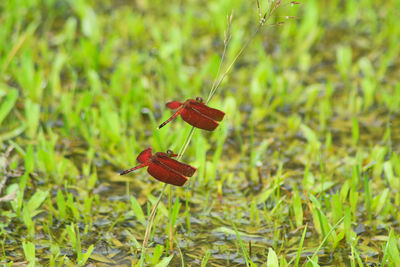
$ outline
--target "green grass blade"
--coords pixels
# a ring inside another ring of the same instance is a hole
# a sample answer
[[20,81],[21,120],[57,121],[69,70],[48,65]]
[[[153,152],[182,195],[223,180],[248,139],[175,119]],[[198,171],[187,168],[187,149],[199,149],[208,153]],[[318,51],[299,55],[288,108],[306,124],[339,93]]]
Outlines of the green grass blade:
[[13,89],[9,91],[5,98],[0,105],[0,127],[6,116],[7,116],[14,106],[18,97],[18,91],[14,89]]

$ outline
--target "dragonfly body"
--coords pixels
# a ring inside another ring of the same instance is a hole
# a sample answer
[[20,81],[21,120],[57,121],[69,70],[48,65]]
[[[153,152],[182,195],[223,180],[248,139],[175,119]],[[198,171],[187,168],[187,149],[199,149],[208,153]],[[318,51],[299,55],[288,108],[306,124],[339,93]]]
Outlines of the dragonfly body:
[[185,163],[183,163],[171,158],[177,156],[177,154],[173,154],[171,150],[166,153],[162,152],[157,152],[154,154],[152,154],[152,148],[150,147],[140,153],[137,158],[137,161],[141,163],[140,165],[124,171],[119,174],[122,175],[126,174],[140,168],[147,167],[147,172],[152,176],[158,180],[162,182],[178,186],[181,186],[185,184],[187,180],[186,176],[191,178],[197,169]]
[[211,108],[203,103],[201,98],[194,99],[189,99],[182,103],[178,101],[172,101],[167,103],[166,106],[171,109],[177,109],[179,110],[166,121],[159,126],[158,129],[162,128],[165,125],[175,118],[180,115],[184,121],[195,127],[209,131],[213,131],[220,124],[217,122],[222,120],[225,114],[225,113],[217,109]]

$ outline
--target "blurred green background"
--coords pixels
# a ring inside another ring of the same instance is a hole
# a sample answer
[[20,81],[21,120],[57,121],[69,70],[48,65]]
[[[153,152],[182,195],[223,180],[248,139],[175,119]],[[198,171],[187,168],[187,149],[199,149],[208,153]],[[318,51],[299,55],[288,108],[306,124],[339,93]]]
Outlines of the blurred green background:
[[[364,0],[305,0],[298,6],[284,0],[268,25],[284,21],[283,26],[265,25],[237,62],[209,105],[227,112],[226,116],[215,132],[196,131],[183,160],[199,169],[183,188],[169,188],[160,205],[146,255],[147,266],[267,266],[400,266],[400,179],[400,56],[399,0],[380,1]],[[259,19],[256,1],[172,1],[6,0],[0,2],[0,259],[1,265],[24,264],[50,266],[114,265],[137,266],[148,215],[163,185],[151,177],[142,169],[128,176],[118,176],[119,171],[135,166],[138,153],[151,145],[154,151],[179,150],[191,128],[179,118],[159,130],[155,128],[172,114],[164,105],[168,101],[207,96],[219,66],[227,23],[226,17],[233,10],[232,37],[223,71],[255,30]],[[266,10],[271,2],[261,1],[262,10]]]

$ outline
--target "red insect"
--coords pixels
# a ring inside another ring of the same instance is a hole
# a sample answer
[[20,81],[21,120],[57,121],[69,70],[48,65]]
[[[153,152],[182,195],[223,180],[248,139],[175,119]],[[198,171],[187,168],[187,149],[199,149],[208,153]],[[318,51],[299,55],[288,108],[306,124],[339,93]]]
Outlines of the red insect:
[[187,100],[183,103],[176,101],[169,102],[165,105],[171,109],[180,109],[166,121],[159,126],[158,129],[161,128],[179,115],[181,115],[182,119],[191,125],[198,128],[210,131],[212,131],[220,124],[216,121],[220,121],[224,118],[225,113],[217,109],[211,108],[202,103],[202,98],[198,97],[197,96],[196,100],[192,99]]
[[140,168],[148,167],[147,172],[152,176],[158,180],[165,183],[174,185],[181,186],[185,184],[187,180],[186,176],[192,177],[196,170],[197,169],[187,164],[183,163],[171,158],[177,156],[177,154],[173,154],[172,150],[168,150],[167,153],[161,152],[156,152],[153,156],[151,146],[140,153],[137,158],[137,161],[141,163],[141,164],[133,168],[124,171],[119,174],[122,175],[126,174]]

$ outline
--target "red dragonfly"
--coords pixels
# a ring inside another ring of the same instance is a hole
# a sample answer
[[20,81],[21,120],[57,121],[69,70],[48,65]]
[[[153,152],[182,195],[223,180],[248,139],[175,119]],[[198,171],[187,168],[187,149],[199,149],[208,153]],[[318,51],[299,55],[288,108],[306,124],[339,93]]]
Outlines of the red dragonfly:
[[165,183],[174,185],[181,186],[185,184],[187,180],[186,176],[192,177],[196,170],[197,169],[187,164],[183,163],[171,158],[177,156],[177,154],[173,154],[172,150],[168,150],[167,153],[161,152],[156,152],[153,156],[151,146],[140,153],[137,158],[137,161],[141,163],[140,165],[124,171],[119,174],[122,175],[129,173],[135,170],[140,168],[147,167],[147,172],[152,176],[158,180]]
[[179,115],[181,115],[182,119],[191,125],[195,127],[209,131],[212,131],[220,124],[216,121],[220,121],[224,118],[225,113],[217,109],[210,108],[204,104],[202,98],[198,97],[195,99],[189,99],[182,103],[178,101],[172,101],[167,103],[166,106],[171,109],[180,109],[166,121],[161,124],[158,128],[159,129],[164,126]]

